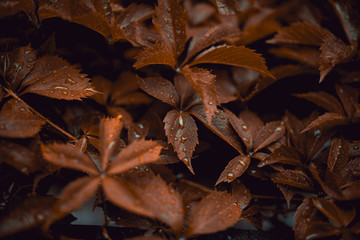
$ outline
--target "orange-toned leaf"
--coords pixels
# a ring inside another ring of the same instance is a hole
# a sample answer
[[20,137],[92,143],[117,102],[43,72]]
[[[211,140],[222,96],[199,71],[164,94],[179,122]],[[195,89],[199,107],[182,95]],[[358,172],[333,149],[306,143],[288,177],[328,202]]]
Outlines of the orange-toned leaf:
[[168,48],[163,44],[159,43],[157,43],[145,48],[135,57],[136,61],[133,68],[137,69],[150,65],[156,64],[160,64],[167,65],[175,69],[176,61],[174,57],[173,53],[169,52]]
[[310,101],[323,108],[331,112],[338,113],[336,114],[344,115],[344,113],[343,108],[340,102],[332,95],[326,92],[321,91],[319,92],[311,92],[300,94],[295,94],[295,96],[306,99],[306,100]]
[[53,206],[56,200],[54,197],[48,196],[34,196],[27,198],[20,201],[13,201],[6,209],[2,211],[2,216],[0,220],[0,237],[3,238],[9,235],[36,227],[42,224],[47,218],[53,214],[52,206]]
[[195,122],[193,118],[186,112],[180,112],[176,110],[170,110],[167,114],[163,122],[165,123],[164,127],[167,138],[169,143],[171,143],[178,155],[179,159],[183,161],[192,173],[193,173],[191,162],[191,158],[196,146],[199,142],[197,136],[197,127]]
[[285,58],[297,61],[301,63],[306,64],[313,67],[318,67],[320,62],[320,56],[321,52],[317,49],[310,47],[304,47],[296,45],[297,46],[288,46],[276,48],[273,48],[269,49],[269,52],[274,55],[280,58]]
[[179,104],[178,109],[183,110],[190,107],[201,103],[201,99],[199,95],[196,92],[194,88],[190,82],[186,79],[184,75],[179,73],[174,76],[174,86],[177,91],[179,95]]
[[298,44],[318,46],[322,45],[322,39],[324,34],[327,33],[327,30],[315,25],[305,22],[295,22],[297,23],[292,23],[289,27],[285,27],[280,30],[272,39],[265,41],[268,43],[277,44],[281,43],[294,44]]
[[340,125],[344,124],[347,122],[347,118],[345,116],[337,114],[338,113],[329,113],[329,112],[320,116],[309,124],[306,128],[301,131],[304,132],[305,132],[318,127],[324,128],[329,128]]
[[166,79],[161,77],[150,77],[143,79],[139,79],[138,83],[141,89],[143,90],[152,96],[158,99],[175,107],[178,105],[179,101],[179,95],[172,83]]
[[255,138],[258,132],[264,125],[263,121],[260,118],[256,113],[246,109],[242,111],[241,111],[239,115],[238,116],[239,119],[243,119],[241,120],[244,121],[248,128],[249,133],[253,139]]
[[29,173],[42,169],[39,165],[37,157],[35,153],[28,148],[25,147],[15,143],[9,141],[1,140],[0,143],[0,161],[5,163],[15,168],[21,172],[25,174],[29,174]]
[[65,187],[62,192],[60,197],[56,203],[53,208],[54,212],[50,217],[46,219],[45,228],[49,227],[53,222],[63,217],[73,211],[79,208],[93,196],[99,188],[99,184],[101,180],[100,178],[96,178],[85,176],[87,177],[82,177],[72,182]]
[[120,115],[115,118],[106,118],[101,120],[100,125],[100,137],[101,149],[101,153],[102,159],[101,157],[102,172],[103,170],[104,172],[107,167],[110,158],[114,156],[115,152],[115,150],[118,146],[120,139],[119,135],[123,127],[123,124],[121,120],[122,116]]
[[215,87],[215,80],[216,76],[210,73],[208,70],[200,68],[195,67],[190,69],[187,65],[180,70],[183,74],[189,81],[201,98],[203,103],[204,109],[206,113],[209,124],[212,117],[217,109],[216,105],[220,104],[219,103],[217,97],[217,93]]
[[240,37],[236,40],[236,44],[239,45],[247,45],[263,38],[278,31],[281,27],[281,25],[278,21],[271,19],[265,18],[264,20],[259,23],[257,23],[246,26]]
[[242,210],[246,208],[249,204],[252,198],[252,194],[250,192],[242,182],[238,179],[234,181],[233,181],[231,185],[232,193],[233,198],[235,199],[234,203],[237,203],[239,208]]
[[255,152],[265,147],[274,142],[283,136],[285,132],[285,126],[284,126],[278,121],[273,121],[275,122],[270,122],[266,124],[263,128],[260,129],[256,136],[254,140],[254,152]]
[[150,172],[146,172],[146,168],[137,170],[130,176],[131,182],[139,187],[135,189],[139,195],[147,210],[151,211],[154,215],[154,218],[161,221],[169,226],[175,231],[179,231],[183,226],[183,219],[184,215],[182,198],[178,192],[177,192],[163,180],[160,176],[156,176]]
[[239,155],[230,161],[221,174],[217,181],[215,185],[217,185],[222,182],[231,182],[240,176],[246,171],[250,164],[251,160],[249,156],[245,155]]
[[141,196],[137,193],[141,190],[135,191],[137,186],[129,184],[120,178],[107,177],[102,180],[102,188],[106,196],[109,200],[111,202],[117,206],[123,208],[128,211],[138,214],[153,218],[155,217],[155,214],[149,210],[142,200],[141,202]]
[[176,57],[180,56],[184,48],[186,39],[186,30],[187,18],[183,7],[178,0],[159,0],[157,5],[155,9],[156,18],[153,19],[153,23],[160,34],[163,41],[166,45],[172,52],[172,55]]
[[135,141],[133,142],[120,152],[111,163],[106,171],[107,174],[116,174],[124,172],[134,167],[157,161],[162,148],[160,144],[155,141],[147,140],[141,139],[143,140]]
[[0,113],[0,136],[10,138],[26,138],[35,136],[41,129],[45,122],[32,112],[28,109],[26,105],[13,98],[5,103]]
[[59,166],[78,170],[83,171],[91,175],[96,175],[100,173],[96,166],[88,156],[84,153],[80,151],[70,144],[63,144],[55,143],[50,145],[41,145],[42,154],[47,161]]
[[204,29],[203,31],[197,33],[190,41],[187,56],[185,62],[194,56],[202,50],[215,44],[216,43],[223,41],[230,38],[235,37],[240,35],[240,33],[239,29],[232,24],[226,23],[222,23],[224,24],[218,24],[213,27]]
[[225,192],[213,191],[199,202],[194,209],[194,213],[191,218],[188,226],[187,235],[190,236],[201,234],[205,234],[212,233],[224,230],[234,225],[240,218],[242,211],[234,200],[236,201],[232,195]]
[[243,46],[234,46],[222,45],[220,46],[212,47],[198,55],[189,65],[192,66],[199,64],[205,63],[222,64],[243,67],[251,69],[260,73],[261,75],[265,76],[274,77],[268,70],[265,64],[265,60],[261,56],[261,55],[256,53],[252,50]]
[[283,171],[272,174],[271,179],[274,183],[277,183],[299,188],[304,189],[309,191],[313,191],[314,190],[314,186],[312,181],[303,171],[299,170],[281,170]]
[[215,111],[215,115],[212,116],[211,124],[208,123],[206,114],[202,105],[198,105],[193,107],[189,110],[190,115],[191,114],[201,121],[208,128],[233,147],[240,153],[242,153],[242,148],[241,143],[237,137],[235,132],[232,129],[229,121],[226,115],[223,111],[219,109]]
[[24,92],[25,93],[29,92],[57,99],[74,100],[79,100],[88,96],[95,94],[96,92],[89,81],[90,79],[86,78],[84,74],[80,74],[80,70],[77,69],[64,60],[56,56],[45,56],[37,59],[34,67],[31,72],[23,82],[23,84],[28,86]]

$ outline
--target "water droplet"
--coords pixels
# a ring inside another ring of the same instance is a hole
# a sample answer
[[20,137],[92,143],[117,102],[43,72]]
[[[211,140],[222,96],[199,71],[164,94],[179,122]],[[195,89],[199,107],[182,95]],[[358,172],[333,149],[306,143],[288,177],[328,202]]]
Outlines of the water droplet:
[[169,22],[170,21],[166,18],[164,18],[164,21],[167,25]]
[[343,93],[343,89],[341,87],[339,90],[340,93]]
[[90,87],[88,88],[83,89],[88,92],[98,93],[97,92],[97,91]]
[[218,115],[221,113],[219,110],[215,110],[215,114]]
[[69,93],[66,91],[61,92],[65,95],[67,95]]
[[164,94],[164,92],[162,91],[160,91],[160,94]]
[[29,170],[25,167],[21,169],[21,173],[22,171],[24,173],[28,171]]
[[[139,170],[139,167],[137,166],[133,168],[137,171]],[[137,150],[136,148],[135,150]]]
[[43,215],[39,213],[39,214],[36,215],[36,218],[40,221],[44,220],[44,216]]
[[164,82],[162,82],[161,85],[164,86],[167,84]]
[[184,143],[187,139],[187,138],[182,136],[181,139],[181,143]]
[[[178,66],[176,69],[177,72],[180,72],[181,70],[180,66],[179,68]],[[180,54],[178,51],[178,56]]]
[[254,174],[256,173],[256,170],[251,170],[251,173]]
[[171,37],[169,34],[165,35],[168,36],[166,37],[170,39]]
[[26,61],[30,62],[34,61],[34,58],[30,58]]
[[59,85],[55,85],[54,84],[53,89],[60,90],[69,90],[69,88],[65,86]]
[[321,134],[321,131],[319,130],[315,130],[314,132],[314,136],[317,138],[319,138]]
[[175,96],[172,94],[168,97],[171,99]]
[[179,119],[179,128],[182,129],[184,128],[184,122],[182,117],[180,114]]
[[73,85],[77,82],[73,80],[74,79],[68,78],[65,80],[65,84],[66,83]]
[[30,50],[26,50],[25,53],[25,54],[29,54],[31,51]]
[[166,11],[171,12],[171,8],[170,7],[166,9],[168,10]]
[[282,127],[278,127],[274,130],[277,131],[281,131],[282,129]]
[[83,74],[81,74],[80,77],[80,79],[83,79],[81,80],[85,79],[85,75]]
[[209,105],[213,105],[213,102],[211,101],[208,102]]
[[183,162],[187,165],[189,165],[189,161],[188,158],[183,158]]
[[241,126],[244,131],[247,131],[248,129],[247,125],[246,124],[242,124],[242,126]]
[[178,141],[178,137],[176,137],[175,136],[174,141]]
[[25,110],[24,106],[23,108],[22,106],[19,110],[22,112],[26,111]]
[[184,147],[182,151],[184,152],[187,152],[187,149],[185,148]]
[[245,166],[245,163],[241,160],[239,160],[239,164],[242,166]]
[[358,150],[359,148],[359,146],[355,145],[353,147],[354,150]]
[[245,143],[249,143],[250,141],[248,138],[244,137],[242,138]]
[[27,64],[26,67],[29,68],[33,65],[30,64]]
[[234,179],[234,174],[231,172],[227,174],[227,178],[230,180]]

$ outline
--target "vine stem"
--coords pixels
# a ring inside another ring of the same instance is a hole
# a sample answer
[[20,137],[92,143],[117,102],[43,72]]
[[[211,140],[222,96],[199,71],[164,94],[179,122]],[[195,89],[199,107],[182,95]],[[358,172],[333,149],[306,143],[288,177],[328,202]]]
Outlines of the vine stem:
[[43,115],[33,108],[19,97],[11,90],[5,87],[2,88],[10,95],[14,98],[22,103],[27,106],[28,109],[45,121],[54,128],[60,132],[67,137],[75,141],[78,141],[78,139],[73,136],[69,133],[64,130],[55,124],[45,117]]

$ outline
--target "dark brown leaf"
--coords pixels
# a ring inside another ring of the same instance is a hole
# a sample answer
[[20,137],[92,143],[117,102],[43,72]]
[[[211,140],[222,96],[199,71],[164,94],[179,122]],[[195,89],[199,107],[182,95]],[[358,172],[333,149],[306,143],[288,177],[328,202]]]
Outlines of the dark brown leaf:
[[133,68],[137,69],[150,65],[156,64],[160,64],[167,65],[175,69],[176,61],[174,57],[173,53],[170,52],[165,45],[160,43],[155,44],[145,48],[135,57],[136,61]]
[[296,223],[293,229],[295,232],[295,238],[301,240],[305,240],[307,235],[306,234],[307,230],[309,227],[311,223],[310,222],[314,217],[316,210],[315,206],[313,205],[312,198],[310,197],[306,197],[308,198],[305,198],[300,206],[298,206],[297,210],[294,217]]
[[230,227],[236,223],[240,218],[242,211],[238,206],[237,202],[233,202],[237,200],[226,192],[222,192],[214,191],[201,200],[195,208],[194,213],[190,221],[189,226],[187,231],[187,235],[190,236],[201,234],[207,234],[216,232],[224,230]]
[[257,114],[251,111],[246,109],[241,112],[240,113],[238,117],[244,121],[248,128],[249,133],[253,139],[255,138],[258,132],[264,125],[263,121],[261,120]]
[[141,139],[143,140],[135,141],[133,142],[120,152],[111,163],[106,171],[107,174],[118,174],[126,171],[134,167],[139,166],[157,161],[162,148],[160,144],[155,141],[147,140]]
[[338,138],[334,138],[330,149],[329,156],[327,160],[327,170],[337,179],[342,177],[338,176],[345,167],[349,159],[349,152],[350,146],[349,142],[343,139]]
[[177,91],[171,82],[164,78],[160,77],[150,77],[143,79],[139,79],[138,83],[140,88],[152,96],[158,99],[175,107],[179,104],[179,95]]
[[358,103],[359,92],[360,93],[359,89],[357,88],[352,87],[348,85],[335,85],[336,90],[337,94],[339,97],[344,108],[346,115],[350,118],[352,118],[353,117],[356,110],[356,105],[354,105]]
[[331,128],[340,125],[344,124],[347,122],[347,118],[345,116],[337,114],[338,113],[329,112],[320,116],[309,124],[306,128],[302,130],[302,134],[303,133],[312,129],[317,128]]
[[296,193],[292,191],[288,188],[289,187],[281,184],[276,184],[276,185],[280,190],[285,198],[287,205],[288,208],[290,208],[290,202],[293,197],[295,194]]
[[220,14],[225,15],[233,15],[238,13],[246,7],[248,3],[247,2],[232,0],[212,0],[213,3],[216,4],[217,7]]
[[297,61],[301,63],[306,64],[313,67],[318,67],[320,62],[320,56],[321,52],[317,49],[315,49],[311,47],[304,47],[296,45],[297,46],[289,46],[269,49],[269,52],[276,56],[280,58],[285,58]]
[[271,179],[274,183],[277,183],[299,188],[304,189],[310,191],[314,191],[314,185],[312,181],[303,171],[299,170],[283,170],[280,172],[272,174]]
[[345,115],[344,114],[343,108],[341,104],[337,99],[337,98],[330,94],[326,92],[321,91],[319,92],[311,92],[300,94],[295,94],[296,97],[304,98],[305,99],[312,102],[321,107],[329,111],[329,112],[333,112],[341,115]]
[[47,161],[59,166],[78,170],[83,171],[91,175],[98,175],[99,171],[93,161],[84,153],[80,151],[70,144],[63,144],[55,143],[50,145],[41,145],[42,154]]
[[179,159],[183,161],[192,173],[194,173],[192,167],[191,162],[191,158],[196,146],[199,142],[197,136],[197,127],[195,122],[193,118],[186,112],[180,112],[176,110],[170,110],[167,114],[163,122],[165,123],[164,127],[165,131],[168,141],[174,148],[178,155]]
[[0,2],[0,18],[3,18],[7,16],[13,15],[19,12],[23,11],[29,16],[33,16],[34,20],[35,18],[35,3],[31,0],[13,0],[11,1],[4,1]]
[[157,6],[155,10],[156,18],[153,19],[153,23],[160,34],[164,43],[165,43],[172,52],[172,55],[176,57],[180,56],[184,48],[186,39],[186,23],[187,18],[183,7],[178,0],[159,0]]
[[207,116],[207,119],[210,124],[211,118],[215,113],[217,109],[216,105],[219,104],[215,87],[215,80],[216,76],[210,73],[208,70],[200,68],[195,67],[190,69],[187,64],[181,71],[183,74],[189,81],[201,98],[203,103],[204,109]]
[[237,39],[236,44],[241,45],[248,45],[254,42],[272,34],[276,32],[281,28],[281,24],[277,21],[273,19],[265,18],[264,20],[259,23],[255,23],[250,25],[247,25],[243,31],[240,37]]
[[278,121],[273,121],[275,122],[270,122],[260,129],[254,139],[254,145],[253,147],[255,152],[265,147],[274,142],[283,136],[285,132],[285,127],[282,123]]
[[184,2],[184,6],[189,19],[190,24],[195,26],[200,24],[207,20],[212,16],[213,16],[216,11],[215,9],[210,3],[206,2],[194,2],[194,3],[190,0],[185,0]]
[[256,53],[252,50],[243,46],[234,46],[222,45],[220,46],[212,47],[198,55],[189,65],[192,66],[199,64],[205,63],[222,64],[235,66],[248,68],[260,73],[260,74],[264,76],[268,76],[274,78],[272,74],[268,70],[265,64],[265,60],[261,56],[261,55]]
[[10,138],[26,138],[35,136],[41,129],[45,122],[31,111],[30,111],[26,105],[13,98],[5,103],[0,113],[0,136]]
[[322,39],[324,34],[327,30],[315,25],[309,23],[303,22],[295,22],[297,23],[292,23],[289,27],[285,27],[280,30],[272,39],[265,41],[268,43],[277,44],[281,43],[294,44],[298,44],[318,46],[322,45]]
[[306,235],[306,240],[316,239],[321,238],[329,237],[334,235],[338,235],[341,231],[340,229],[334,227],[331,223],[325,222],[312,222],[307,230]]
[[238,178],[237,180],[233,181],[231,185],[232,189],[232,195],[235,200],[236,200],[234,203],[236,202],[241,210],[244,210],[249,204],[252,198],[252,196],[250,192],[243,183],[242,184]]
[[236,134],[232,129],[230,123],[226,115],[223,111],[219,109],[215,111],[215,115],[212,118],[211,124],[208,123],[207,118],[202,105],[198,105],[193,107],[192,107],[189,112],[203,123],[208,128],[233,147],[240,153],[242,153],[242,148],[241,143],[237,137],[236,138]]
[[17,205],[8,206],[6,210],[2,212],[2,217],[0,221],[0,237],[3,238],[7,236],[12,234],[30,229],[34,227],[37,227],[43,223],[47,218],[53,214],[52,206],[55,204],[56,198],[49,196],[32,196],[32,197],[24,199],[20,201],[15,201],[12,203]]
[[231,182],[240,176],[246,171],[249,166],[251,160],[249,156],[245,155],[240,155],[231,160],[225,168],[221,174],[215,185],[217,185],[222,182]]
[[189,81],[190,80],[187,80],[183,74],[176,74],[174,77],[174,85],[179,95],[180,100],[179,101],[179,110],[183,110],[192,106],[192,105],[196,105],[201,103],[201,99],[197,93],[196,95],[196,92],[194,88]]
[[57,99],[74,100],[80,100],[97,92],[92,86],[88,78],[86,78],[84,74],[80,74],[80,70],[71,65],[64,60],[56,56],[45,56],[35,61],[35,65],[31,72],[23,82],[23,85],[29,85],[24,92],[25,93],[29,92]]
[[269,156],[258,164],[258,167],[262,167],[268,165],[276,163],[286,164],[293,165],[298,166],[296,165],[301,165],[301,154],[294,148],[286,146],[282,146],[278,148]]

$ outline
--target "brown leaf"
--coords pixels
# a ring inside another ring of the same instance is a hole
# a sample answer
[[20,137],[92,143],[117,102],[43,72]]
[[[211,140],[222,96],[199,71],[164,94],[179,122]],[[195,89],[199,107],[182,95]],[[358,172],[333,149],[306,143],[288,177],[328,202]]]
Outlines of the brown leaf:
[[138,83],[140,88],[152,96],[158,99],[175,107],[179,104],[179,95],[177,91],[171,82],[164,78],[160,77],[150,77],[143,79],[139,79]]
[[[241,1],[231,0],[211,0],[217,7],[220,14],[225,15],[233,15],[239,13],[242,9],[243,11],[243,6]],[[248,4],[244,4],[245,6]]]
[[122,116],[120,115],[115,118],[106,118],[101,120],[100,125],[100,132],[101,154],[101,167],[104,172],[108,165],[110,158],[114,156],[116,148],[118,147],[120,139],[119,135],[123,127],[123,124],[121,120]]
[[325,222],[312,222],[306,232],[306,240],[316,239],[321,238],[329,237],[335,235],[337,235],[342,232],[341,231],[340,229],[334,227],[331,223]]
[[273,19],[265,18],[264,20],[259,23],[257,23],[246,26],[241,35],[236,41],[237,46],[238,45],[248,45],[272,34],[279,30],[281,28],[281,24],[277,21]]
[[155,176],[151,173],[146,172],[146,167],[145,170],[140,169],[136,172],[134,172],[131,178],[132,183],[138,186],[138,188],[135,188],[146,209],[152,212],[155,219],[157,219],[171,227],[175,231],[179,231],[183,226],[183,219],[184,215],[182,198],[179,193],[174,190],[171,186],[167,185],[165,181],[159,176]]
[[31,0],[14,0],[10,1],[4,1],[0,2],[0,18],[3,18],[7,16],[14,15],[19,12],[24,11],[28,16],[32,16],[35,20],[35,3]]
[[281,184],[276,184],[276,185],[280,190],[285,198],[287,205],[288,208],[290,208],[290,202],[293,197],[295,194],[296,193],[292,191],[287,188],[289,187]]
[[137,191],[137,186],[128,184],[127,182],[119,178],[107,177],[102,180],[102,188],[104,192],[106,197],[114,204],[119,207],[123,208],[131,212],[145,216],[153,218],[155,217],[155,214],[149,210],[142,200],[141,202],[141,197],[138,193],[140,190]]
[[15,143],[13,143],[9,141],[1,140],[0,143],[0,161],[5,163],[15,168],[25,174],[29,174],[34,171],[41,170],[41,168],[39,165],[37,157],[35,153],[28,148],[25,147]]
[[192,105],[196,105],[201,103],[201,100],[199,96],[196,92],[194,88],[191,83],[187,80],[183,74],[176,74],[174,77],[174,85],[179,95],[179,106],[178,106],[180,110],[183,110],[192,106]]
[[303,98],[314,103],[319,106],[329,111],[329,112],[333,112],[341,115],[345,115],[344,114],[343,108],[341,104],[337,99],[337,98],[332,95],[328,93],[323,91],[318,91],[320,92],[311,92],[300,94],[293,94],[297,97]]
[[240,176],[246,171],[250,164],[251,160],[249,156],[245,155],[239,155],[230,161],[221,174],[217,181],[215,185],[217,185],[222,182],[231,182]]
[[234,114],[230,111],[226,109],[224,109],[225,112],[232,126],[235,130],[240,138],[241,138],[247,149],[247,152],[251,152],[253,148],[253,137],[249,131],[248,132],[249,128],[248,125],[240,118],[239,118]]
[[116,22],[119,26],[122,29],[129,25],[130,23],[135,22],[140,22],[146,19],[147,19],[153,15],[154,11],[153,7],[149,5],[145,4],[140,4],[132,3],[123,10],[120,14],[116,14]]
[[270,122],[260,129],[254,139],[254,152],[256,152],[274,142],[283,136],[285,132],[285,126],[278,121],[273,121],[275,122]]
[[126,171],[134,167],[139,166],[157,161],[160,157],[159,155],[162,149],[161,145],[155,141],[147,140],[141,139],[143,140],[135,141],[133,142],[120,152],[111,163],[106,171],[107,174],[118,174]]
[[344,108],[346,115],[350,118],[352,118],[353,117],[356,110],[356,105],[354,105],[358,103],[359,92],[360,93],[359,89],[357,88],[352,87],[348,85],[340,85],[336,84],[335,86],[337,94],[339,97]]
[[252,139],[254,139],[261,128],[264,127],[264,124],[257,114],[249,110],[246,109],[242,111],[238,116],[239,119],[243,119],[241,120],[244,121],[248,128],[249,134],[250,134]]
[[5,103],[0,113],[0,136],[10,138],[26,138],[35,136],[41,129],[45,122],[36,115],[31,111],[30,111],[26,105],[13,98]]
[[194,56],[202,50],[215,44],[216,43],[223,41],[230,38],[235,37],[240,35],[240,31],[237,27],[232,24],[226,23],[222,23],[224,24],[218,24],[210,28],[206,28],[202,31],[197,33],[191,40],[189,44],[187,56],[185,62]]
[[283,145],[275,150],[270,156],[265,159],[258,164],[258,167],[262,167],[268,165],[276,163],[286,164],[293,165],[298,166],[296,165],[301,165],[301,154],[294,148],[286,146]]
[[59,166],[78,170],[83,171],[91,175],[99,175],[99,170],[90,158],[84,153],[80,151],[70,144],[63,144],[55,143],[50,145],[41,145],[42,154],[47,161]]
[[222,45],[220,46],[212,47],[198,55],[188,66],[193,66],[199,64],[205,63],[222,64],[235,66],[248,68],[260,73],[260,74],[264,76],[268,76],[274,78],[272,74],[268,70],[265,64],[265,60],[261,56],[261,55],[256,53],[252,50],[243,46],[234,46]]
[[207,118],[209,123],[211,122],[211,118],[214,114],[217,109],[216,105],[219,104],[215,87],[215,80],[216,76],[212,74],[208,70],[200,68],[195,67],[190,69],[187,64],[181,71],[183,74],[189,81],[199,95],[201,97]]
[[312,181],[307,175],[307,174],[300,170],[281,170],[283,171],[272,174],[271,179],[274,183],[277,183],[287,185],[298,188],[304,189],[310,191],[314,191],[314,185]]
[[183,7],[178,0],[159,0],[156,8],[155,9],[156,18],[153,19],[153,23],[160,34],[163,41],[172,52],[172,55],[177,58],[182,52],[184,48],[186,39],[186,30],[187,18]]
[[34,196],[27,198],[20,201],[13,201],[11,206],[7,206],[7,209],[2,212],[2,217],[0,221],[0,237],[3,238],[9,235],[36,227],[42,224],[47,218],[53,214],[52,206],[53,206],[56,200],[54,197],[48,196]]
[[339,138],[334,138],[330,149],[329,156],[327,160],[327,169],[336,179],[340,178],[339,174],[340,174],[342,169],[344,169],[349,159],[349,152],[350,146],[349,142],[343,139]]
[[348,61],[350,59],[355,55],[357,50],[357,46],[352,45],[348,46],[340,39],[331,34],[326,34],[323,39],[323,42],[320,48],[321,52],[320,56],[321,60],[319,69],[320,71],[320,78],[319,82],[323,81],[325,77],[337,64]]
[[60,197],[54,206],[53,211],[55,212],[50,217],[46,219],[45,228],[47,228],[55,221],[63,217],[73,211],[79,208],[93,196],[96,192],[98,190],[101,179],[97,177],[91,177],[85,176],[87,177],[82,177],[77,179],[66,186],[63,190]]
[[157,64],[161,64],[170,66],[171,68],[175,69],[176,61],[174,57],[173,53],[169,52],[165,45],[160,43],[155,44],[145,48],[135,57],[136,61],[133,68],[137,69],[150,65]]
[[237,180],[233,181],[231,185],[232,189],[232,195],[235,200],[236,200],[234,203],[236,202],[241,210],[244,210],[249,204],[252,198],[252,196],[250,192],[243,183],[242,184],[238,178]]
[[237,137],[235,132],[232,129],[229,121],[226,115],[223,111],[219,109],[215,111],[215,115],[212,118],[211,124],[208,123],[206,113],[205,115],[204,109],[202,105],[198,105],[193,107],[189,110],[190,115],[191,114],[201,121],[208,128],[233,147],[240,153],[242,153],[242,148],[241,143]]
[[269,49],[269,52],[274,55],[280,58],[285,58],[297,61],[301,63],[307,64],[307,65],[318,68],[320,61],[320,56],[321,52],[317,49],[315,49],[311,47],[304,47],[297,45],[295,46],[289,46]]
[[347,122],[347,118],[345,116],[337,114],[338,113],[328,112],[320,116],[311,122],[306,128],[302,130],[302,134],[303,133],[312,129],[317,128],[331,128],[340,125],[344,124]]
[[265,41],[268,43],[277,44],[281,43],[294,44],[298,44],[318,46],[322,45],[322,38],[324,34],[328,32],[327,30],[315,25],[305,22],[297,22],[295,23],[291,23],[289,27],[284,27],[278,31],[276,35],[272,39]]
[[191,236],[201,234],[206,234],[213,233],[224,230],[234,225],[240,218],[242,211],[234,201],[235,199],[229,193],[223,192],[214,191],[201,200],[194,209],[194,213],[191,218],[188,228],[187,232],[187,236]]
[[295,214],[294,218],[296,222],[293,229],[295,232],[295,238],[301,240],[305,240],[307,235],[306,234],[307,230],[312,223],[309,222],[313,219],[316,212],[316,208],[313,204],[312,199],[311,197],[308,197],[303,200],[302,204],[299,205]]
[[167,138],[169,143],[171,143],[178,155],[179,159],[183,161],[192,173],[194,173],[192,167],[191,162],[191,158],[196,146],[199,142],[197,136],[197,127],[195,122],[193,118],[187,112],[183,113],[176,110],[170,110],[167,114],[163,122],[165,123],[164,127]]
[[184,2],[184,6],[189,19],[189,22],[194,26],[199,25],[207,20],[212,16],[213,16],[216,11],[215,9],[210,3],[206,2],[194,2],[194,4],[191,0],[187,0],[185,1]]
[[149,236],[141,236],[129,238],[124,239],[126,240],[165,240],[165,238],[159,236],[153,235]]
[[56,56],[44,56],[35,61],[35,65],[31,72],[23,82],[23,84],[28,86],[23,93],[33,93],[57,99],[74,100],[78,100],[97,93],[89,81],[90,79],[86,78],[84,74],[80,74],[80,70],[77,69],[64,60]]

